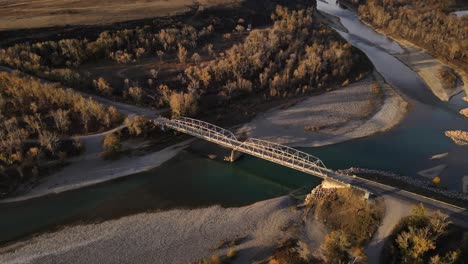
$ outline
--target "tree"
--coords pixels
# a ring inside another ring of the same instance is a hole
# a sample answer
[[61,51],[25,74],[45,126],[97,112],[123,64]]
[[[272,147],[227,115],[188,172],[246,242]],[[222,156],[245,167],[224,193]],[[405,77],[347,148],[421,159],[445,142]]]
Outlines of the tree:
[[178,49],[177,56],[179,60],[180,63],[184,63],[186,62],[186,58],[188,53],[187,49],[182,45],[179,42],[178,47]]
[[421,263],[423,262],[423,255],[430,250],[435,249],[435,241],[430,237],[430,228],[415,228],[410,226],[407,231],[400,233],[396,239],[396,243],[401,253],[402,257],[402,263],[412,264]]
[[432,257],[431,258],[429,264],[454,264],[459,258],[461,254],[460,250],[455,250],[457,251],[451,251],[447,253],[441,258],[438,254]]
[[165,54],[164,51],[160,50],[157,51],[157,56],[159,57],[161,64],[163,62],[163,58]]
[[144,95],[144,90],[140,87],[131,87],[128,89],[128,93],[132,98],[135,102],[140,103],[141,103]]
[[198,53],[194,53],[192,56],[192,60],[195,64],[199,64],[201,59],[200,55]]
[[214,57],[216,56],[216,53],[214,49],[214,45],[210,43],[211,44],[207,44],[205,47],[205,49],[209,56]]
[[57,130],[63,133],[67,132],[71,123],[69,118],[69,114],[70,110],[65,110],[59,109],[55,111],[51,111],[51,113],[50,113],[54,120]]
[[128,129],[130,134],[136,136],[145,135],[150,126],[151,122],[149,119],[144,116],[137,115],[132,118],[126,118],[125,121],[125,125],[126,125]]
[[441,211],[435,211],[429,218],[429,226],[433,240],[437,240],[441,234],[442,235],[445,232],[447,228],[450,223],[451,222],[447,220],[448,216],[447,215],[440,212]]
[[94,80],[93,82],[96,89],[102,94],[108,96],[112,95],[113,91],[113,89],[110,85],[104,78],[101,77],[97,79],[99,80]]
[[345,263],[349,258],[347,251],[350,249],[351,244],[347,236],[341,229],[337,231],[333,231],[326,236],[324,241],[321,247],[325,258],[328,263]]
[[151,69],[150,72],[153,79],[157,79],[159,71],[155,69]]
[[59,137],[54,133],[47,130],[42,130],[39,134],[39,142],[41,146],[46,148],[48,150],[53,154],[55,154],[55,150],[56,151],[59,144]]
[[43,126],[43,124],[42,119],[40,114],[36,114],[34,115],[28,115],[24,116],[23,120],[27,125],[29,130],[31,130],[36,133],[39,134]]
[[121,150],[122,147],[121,142],[120,134],[116,132],[112,133],[110,133],[105,136],[103,142],[103,150],[104,150],[103,154],[103,158],[112,158],[116,156]]
[[235,28],[235,31],[240,34],[244,33],[245,31],[245,27],[241,25],[237,25]]
[[198,110],[198,104],[196,95],[192,93],[172,93],[170,99],[170,107],[172,111],[172,117],[187,116],[192,116],[196,114]]

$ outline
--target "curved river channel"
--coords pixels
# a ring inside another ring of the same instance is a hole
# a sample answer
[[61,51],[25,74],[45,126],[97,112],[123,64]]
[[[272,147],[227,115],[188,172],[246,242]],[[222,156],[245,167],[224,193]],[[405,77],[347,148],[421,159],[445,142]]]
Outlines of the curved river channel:
[[[165,209],[179,207],[199,207],[217,204],[223,206],[240,206],[290,193],[295,190],[304,193],[320,183],[320,179],[246,155],[234,164],[211,160],[184,151],[158,168],[146,172],[90,187],[35,199],[9,204],[0,204],[0,244],[38,232],[45,231],[68,224],[110,219],[144,211]],[[336,5],[318,1],[318,10],[340,17],[342,24],[348,29],[348,33],[338,32],[358,48],[364,51],[387,82],[393,85],[411,104],[408,115],[402,123],[392,130],[365,138],[324,147],[303,149],[321,158],[328,168],[341,169],[353,166],[393,171],[400,174],[412,176],[421,170],[445,163],[448,167],[441,176],[443,184],[451,189],[462,190],[462,177],[468,175],[468,149],[455,145],[444,134],[445,130],[463,129],[468,130],[468,123],[457,112],[462,108],[461,95],[455,97],[448,103],[439,102],[418,75],[392,55],[403,52],[400,46],[383,35],[377,33],[359,21],[355,14]],[[448,156],[440,160],[430,160],[430,156],[448,152]]]

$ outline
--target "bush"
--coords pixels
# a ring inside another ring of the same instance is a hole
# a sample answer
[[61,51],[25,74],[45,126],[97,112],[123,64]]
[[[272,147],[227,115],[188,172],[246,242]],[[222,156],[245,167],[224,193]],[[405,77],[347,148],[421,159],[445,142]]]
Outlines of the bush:
[[440,248],[444,248],[447,241],[444,237],[448,235],[449,227],[450,223],[447,219],[447,215],[437,212],[430,214],[422,204],[413,208],[411,215],[400,220],[389,238],[390,243],[386,249],[386,263],[409,263],[455,263],[459,258],[461,253],[460,248],[460,244],[454,243],[453,246],[441,251]]
[[120,134],[116,132],[112,133],[110,133],[105,136],[103,142],[103,152],[102,157],[105,159],[109,159],[116,158],[120,152],[122,147],[121,143]]
[[324,241],[321,247],[323,251],[324,256],[328,264],[329,263],[346,263],[349,259],[347,251],[351,248],[351,244],[348,237],[341,229],[337,231],[333,231],[326,236]]
[[444,66],[439,71],[439,76],[441,79],[444,86],[444,88],[449,89],[453,88],[456,86],[457,82],[457,77],[451,68]]
[[154,123],[151,120],[144,116],[135,116],[131,118],[129,117],[125,119],[125,124],[127,127],[130,135],[134,136],[138,136],[143,135],[141,136],[146,136],[149,131],[150,130],[154,127]]
[[227,254],[228,259],[229,258],[233,258],[237,256],[237,251],[233,249],[230,249]]

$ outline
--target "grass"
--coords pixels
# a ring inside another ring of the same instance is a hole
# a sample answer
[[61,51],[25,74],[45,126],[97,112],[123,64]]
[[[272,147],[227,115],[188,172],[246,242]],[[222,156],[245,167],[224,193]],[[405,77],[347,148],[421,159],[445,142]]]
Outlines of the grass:
[[[84,0],[80,1],[68,0],[33,1],[29,0],[19,0],[17,1],[0,1],[0,30],[5,30],[48,27],[72,25],[98,25],[160,16],[164,16],[180,12],[188,11],[193,2],[192,0],[150,1],[142,1],[120,0],[109,1],[101,0]],[[230,0],[204,1],[200,3],[206,5],[220,4],[232,2]]]

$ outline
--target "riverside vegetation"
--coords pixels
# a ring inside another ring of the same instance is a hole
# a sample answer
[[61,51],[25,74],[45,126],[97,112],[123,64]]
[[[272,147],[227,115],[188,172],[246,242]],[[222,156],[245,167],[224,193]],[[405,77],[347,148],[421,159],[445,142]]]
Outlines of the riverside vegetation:
[[[465,76],[468,74],[466,66],[468,62],[468,16],[459,17],[449,13],[455,10],[468,8],[466,1],[456,0],[400,0],[396,1],[376,0],[343,0],[358,8],[358,14],[360,19],[383,31],[391,36],[399,37],[410,41],[425,49],[437,57],[441,58],[449,64],[459,69],[459,74]],[[444,87],[448,89],[456,87],[457,83],[457,77],[453,70],[448,67],[442,67],[438,73]],[[457,131],[446,131],[446,136],[452,139],[457,145],[468,145],[468,131],[455,130]],[[467,117],[465,108],[459,113]],[[466,83],[466,77],[463,78]]]
[[[297,10],[291,10],[286,7],[278,6],[271,16],[272,25],[265,28],[248,31],[250,24],[240,17],[227,34],[225,24],[222,31],[216,30],[216,24],[202,23],[198,28],[189,24],[179,23],[175,26],[163,28],[153,25],[129,29],[102,32],[95,40],[81,39],[70,39],[52,40],[34,43],[24,42],[0,50],[0,63],[49,80],[58,81],[75,88],[93,87],[95,92],[107,97],[122,97],[131,102],[159,107],[171,107],[173,115],[193,115],[213,108],[208,106],[207,101],[214,101],[216,106],[222,106],[239,99],[260,95],[267,99],[274,98],[281,98],[309,92],[317,92],[332,84],[345,84],[363,78],[370,70],[371,66],[367,58],[343,39],[331,29],[319,23],[314,17],[314,9],[306,5]],[[114,87],[104,78],[93,78],[80,68],[85,64],[103,60],[134,64],[142,58],[153,58],[170,63],[175,58],[178,63],[175,68],[182,68],[176,79],[167,79],[159,73],[159,69],[153,69],[145,84],[127,79],[120,87]],[[244,40],[218,54],[210,41],[222,33],[224,38]],[[215,58],[207,63],[200,62],[211,58]]]
[[428,213],[427,209],[423,205],[419,205],[412,209],[412,215],[402,219],[394,229],[389,239],[382,255],[382,263],[416,263],[429,263],[433,264],[440,263],[446,264],[459,263],[464,263],[468,256],[468,231],[453,225],[447,220],[447,216],[439,212]]
[[19,74],[2,72],[0,76],[0,176],[1,196],[11,191],[14,186],[32,176],[38,176],[40,172],[40,164],[47,160],[63,159],[68,155],[77,154],[81,147],[81,143],[62,139],[70,136],[103,131],[120,124],[123,120],[122,115],[113,107],[106,107],[91,99],[87,99],[70,89],[65,89],[56,84],[42,82],[32,77],[26,77]]
[[341,188],[334,191],[324,199],[320,199],[313,204],[316,217],[323,222],[330,232],[326,236],[321,248],[326,262],[329,263],[345,263],[350,260],[359,261],[366,261],[367,258],[362,248],[368,243],[380,224],[384,213],[384,207],[380,200],[366,200],[360,191],[350,188]]
[[466,8],[466,1],[452,0],[400,0],[396,1],[376,0],[347,0],[359,8],[359,17],[366,22],[377,28],[382,29],[388,34],[404,38],[426,49],[437,56],[443,57],[449,61],[463,65],[468,64],[468,19],[465,17],[459,17],[448,14],[455,8]]

